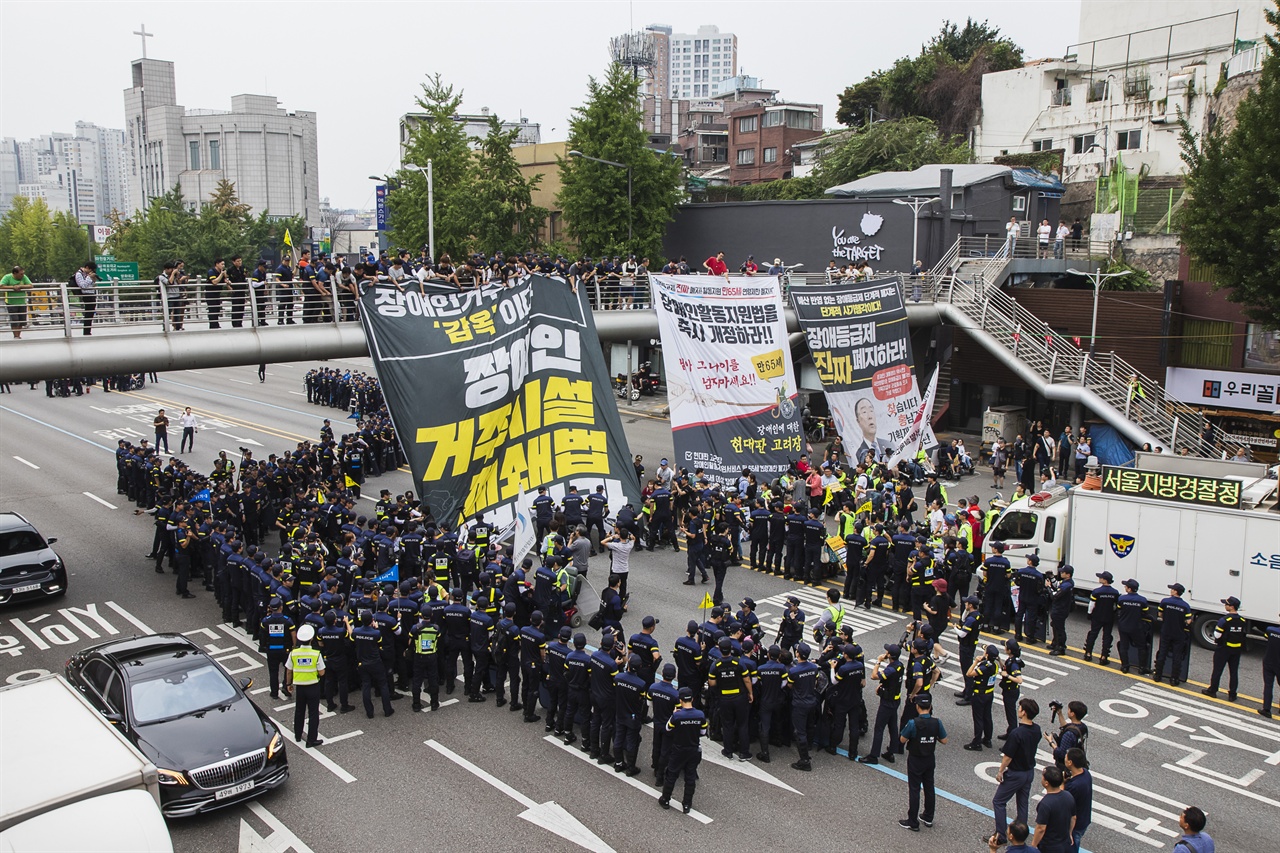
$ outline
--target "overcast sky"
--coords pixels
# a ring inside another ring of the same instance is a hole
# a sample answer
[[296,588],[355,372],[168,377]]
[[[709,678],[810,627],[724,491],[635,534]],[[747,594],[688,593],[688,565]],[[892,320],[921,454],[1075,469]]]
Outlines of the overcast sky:
[[463,92],[466,113],[488,106],[506,121],[525,116],[541,125],[543,142],[564,139],[571,110],[584,98],[588,77],[606,69],[608,37],[659,22],[687,34],[708,23],[738,36],[740,71],[756,76],[786,99],[823,103],[826,125],[833,126],[837,97],[842,88],[918,49],[947,20],[986,19],[1023,47],[1028,58],[1061,56],[1077,37],[1080,0],[974,0],[964,3],[923,0],[792,0],[788,2],[616,0],[470,0],[466,2],[325,2],[318,0],[107,2],[0,0],[0,30],[6,37],[0,56],[0,136],[23,139],[54,131],[71,131],[78,119],[113,128],[123,127],[123,91],[130,83],[130,63],[141,55],[140,37],[130,34],[146,23],[148,57],[175,61],[178,102],[188,108],[229,109],[231,96],[242,93],[275,95],[286,109],[314,110],[318,115],[320,192],[337,207],[372,207],[372,174],[383,174],[397,166],[397,119],[412,109],[424,75],[438,72]]

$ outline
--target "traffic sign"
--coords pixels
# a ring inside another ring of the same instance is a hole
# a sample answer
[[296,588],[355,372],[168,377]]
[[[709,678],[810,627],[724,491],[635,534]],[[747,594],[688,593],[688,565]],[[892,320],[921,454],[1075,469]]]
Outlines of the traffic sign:
[[135,262],[125,262],[117,261],[113,255],[95,255],[98,276],[103,279],[112,279],[124,281],[139,281],[139,265]]

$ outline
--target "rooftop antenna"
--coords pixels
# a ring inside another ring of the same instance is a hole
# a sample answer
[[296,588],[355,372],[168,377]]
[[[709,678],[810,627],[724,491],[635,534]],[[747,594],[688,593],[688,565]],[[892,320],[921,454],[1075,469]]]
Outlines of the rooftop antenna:
[[610,54],[614,62],[631,70],[635,78],[639,79],[642,68],[648,74],[656,63],[654,42],[650,34],[633,31],[610,40]]

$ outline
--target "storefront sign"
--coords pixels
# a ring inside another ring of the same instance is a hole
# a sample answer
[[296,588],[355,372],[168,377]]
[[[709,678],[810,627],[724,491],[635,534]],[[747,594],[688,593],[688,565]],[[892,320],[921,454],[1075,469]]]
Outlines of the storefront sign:
[[1102,466],[1102,493],[1155,499],[1187,504],[1225,508],[1240,508],[1241,483],[1235,480],[1189,475],[1183,475],[1108,466]]
[[1280,413],[1280,376],[1273,374],[1251,373],[1189,368],[1169,367],[1166,376],[1166,388],[1169,396],[1193,405],[1230,408],[1269,413]]

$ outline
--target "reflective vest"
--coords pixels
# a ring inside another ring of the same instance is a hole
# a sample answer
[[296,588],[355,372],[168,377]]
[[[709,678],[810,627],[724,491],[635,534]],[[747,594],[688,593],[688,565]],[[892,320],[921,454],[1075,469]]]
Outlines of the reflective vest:
[[829,621],[835,624],[836,633],[839,634],[845,614],[845,611],[842,605],[835,606],[829,605],[825,608],[830,617]]
[[414,640],[414,650],[416,654],[425,655],[435,654],[438,648],[439,630],[435,625],[428,625],[415,635]]
[[308,646],[300,646],[289,653],[290,668],[293,674],[293,683],[299,685],[316,684],[319,680],[319,668],[321,661],[321,655],[317,650]]

